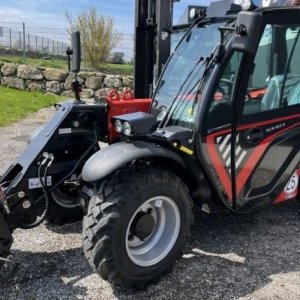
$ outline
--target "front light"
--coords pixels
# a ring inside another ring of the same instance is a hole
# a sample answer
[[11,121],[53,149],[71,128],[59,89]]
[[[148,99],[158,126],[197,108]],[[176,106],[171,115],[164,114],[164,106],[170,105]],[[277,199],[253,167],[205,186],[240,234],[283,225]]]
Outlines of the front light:
[[158,115],[157,117],[157,121],[160,122],[166,117],[167,113],[167,111],[166,110],[162,110]]
[[253,10],[254,6],[253,2],[251,1],[253,0],[243,0],[242,5],[241,5],[243,10],[246,11],[248,11]]
[[117,119],[116,121],[115,119],[114,126],[115,124],[115,129],[118,133],[122,133],[123,129],[123,126],[121,121]]
[[132,131],[131,124],[130,126],[129,122],[124,122],[123,125],[123,133],[128,136],[130,136]]
[[195,19],[197,15],[196,9],[194,8],[192,8],[189,13],[190,20],[191,19]]

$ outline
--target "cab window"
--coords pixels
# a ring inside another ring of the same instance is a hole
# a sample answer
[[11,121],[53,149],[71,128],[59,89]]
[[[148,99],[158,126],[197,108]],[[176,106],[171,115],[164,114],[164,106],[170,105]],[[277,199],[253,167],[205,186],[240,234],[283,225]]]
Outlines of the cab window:
[[238,52],[234,52],[225,67],[222,73],[218,83],[212,97],[205,123],[205,126],[207,129],[231,123],[232,117],[233,94],[235,85],[237,80],[237,76],[242,58],[243,54]]
[[248,115],[260,113],[300,104],[300,68],[299,64],[300,38],[300,30],[299,26],[287,25],[267,25],[261,38],[254,62],[253,74],[250,77],[245,98],[243,114]]

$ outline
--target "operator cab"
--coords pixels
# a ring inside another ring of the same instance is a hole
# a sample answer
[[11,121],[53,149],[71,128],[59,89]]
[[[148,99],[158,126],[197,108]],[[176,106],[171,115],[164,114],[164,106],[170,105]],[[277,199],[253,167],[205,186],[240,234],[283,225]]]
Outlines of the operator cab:
[[172,55],[158,82],[153,98],[150,114],[147,118],[148,127],[135,135],[130,124],[140,124],[135,128],[140,128],[145,116],[133,115],[133,120],[125,116],[119,124],[120,133],[126,127],[129,139],[150,139],[153,143],[160,144],[180,154],[187,164],[199,169],[210,182],[210,186],[223,204],[230,210],[246,212],[260,208],[274,202],[293,197],[297,191],[297,185],[291,190],[285,190],[292,175],[297,173],[300,156],[300,65],[299,61],[300,45],[300,6],[275,6],[255,9],[255,5],[242,5],[252,11],[240,11],[232,1],[224,1],[230,5],[225,16],[221,16],[208,8],[209,16],[200,18],[184,36]]

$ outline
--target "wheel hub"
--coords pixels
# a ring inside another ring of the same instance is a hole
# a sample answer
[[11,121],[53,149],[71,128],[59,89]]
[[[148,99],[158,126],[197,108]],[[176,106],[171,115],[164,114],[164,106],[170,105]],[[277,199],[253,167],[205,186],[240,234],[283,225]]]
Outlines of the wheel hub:
[[155,220],[151,213],[139,212],[136,217],[131,227],[131,233],[136,236],[141,240],[143,240],[150,236],[153,231],[155,227]]
[[180,215],[178,207],[174,200],[168,197],[162,196],[156,196],[144,202],[136,211],[133,215],[127,227],[126,240],[126,248],[129,259],[137,265],[145,267],[154,265],[166,257],[171,250],[175,243],[179,234],[180,228]]

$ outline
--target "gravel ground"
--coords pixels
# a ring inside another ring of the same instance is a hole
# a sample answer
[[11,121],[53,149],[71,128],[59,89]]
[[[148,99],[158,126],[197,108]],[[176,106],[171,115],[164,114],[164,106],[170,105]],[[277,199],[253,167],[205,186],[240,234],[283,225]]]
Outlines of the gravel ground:
[[[192,237],[185,247],[183,258],[177,260],[172,271],[155,284],[148,286],[145,290],[137,291],[133,290],[125,291],[114,289],[107,283],[93,273],[84,257],[81,247],[81,223],[59,227],[44,224],[32,230],[16,230],[14,234],[15,241],[12,250],[15,262],[0,273],[0,299],[7,299],[176,299],[300,299],[300,206],[294,201],[281,206],[269,208],[258,213],[241,217],[235,217],[228,214],[219,214],[203,216],[200,221],[199,212],[197,215]],[[11,126],[1,129],[0,160],[0,173],[4,171],[26,145],[27,136],[36,126],[44,122],[54,113],[54,109],[44,109],[29,118]]]

